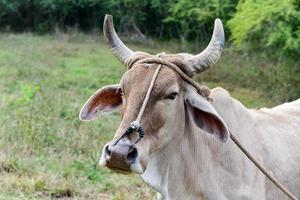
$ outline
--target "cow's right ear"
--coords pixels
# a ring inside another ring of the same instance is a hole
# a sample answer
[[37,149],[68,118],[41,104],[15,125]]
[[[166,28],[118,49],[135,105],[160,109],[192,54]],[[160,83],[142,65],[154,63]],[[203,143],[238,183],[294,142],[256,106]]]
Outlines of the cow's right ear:
[[187,104],[188,110],[188,111],[192,117],[197,127],[205,131],[206,132],[217,136],[218,139],[223,142],[227,142],[230,134],[226,124],[209,101],[207,99],[200,95],[198,93],[192,86],[188,87],[185,96],[185,100]]
[[79,116],[80,120],[86,121],[95,119],[97,116],[97,112],[101,111],[104,112],[110,112],[112,111],[122,104],[122,94],[121,90],[118,85],[108,85],[110,86],[105,86],[93,94],[87,101],[81,110]]

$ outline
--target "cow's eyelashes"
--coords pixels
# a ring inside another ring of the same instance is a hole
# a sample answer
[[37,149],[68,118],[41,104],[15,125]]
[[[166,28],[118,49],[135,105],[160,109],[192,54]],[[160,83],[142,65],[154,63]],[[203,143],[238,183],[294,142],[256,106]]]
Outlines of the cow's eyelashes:
[[174,100],[178,94],[177,92],[173,92],[171,93],[167,96],[166,96],[165,100],[166,99]]

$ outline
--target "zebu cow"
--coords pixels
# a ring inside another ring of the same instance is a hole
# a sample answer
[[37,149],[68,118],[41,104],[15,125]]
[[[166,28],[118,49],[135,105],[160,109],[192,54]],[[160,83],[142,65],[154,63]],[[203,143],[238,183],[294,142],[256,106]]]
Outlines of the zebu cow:
[[[123,76],[119,84],[104,87],[91,96],[82,109],[80,115],[81,120],[95,120],[97,111],[110,112],[121,106],[123,107],[121,124],[117,130],[113,140],[105,145],[99,164],[103,167],[107,167],[115,171],[126,173],[132,172],[140,174],[142,179],[157,191],[162,194],[161,198],[183,200],[188,199],[237,200],[245,199],[258,200],[281,200],[286,198],[242,153],[229,138],[230,132],[235,134],[242,144],[294,194],[300,198],[300,100],[285,104],[269,109],[250,110],[245,107],[237,100],[231,97],[227,91],[221,88],[211,89],[208,98],[198,93],[195,88],[185,81],[173,70],[164,65],[158,75],[140,123],[144,127],[145,137],[133,146],[136,134],[128,134],[116,143],[130,124],[137,116],[143,102],[154,73],[159,64],[154,63],[133,63],[132,58],[137,55],[151,58],[150,54],[134,52],[125,46],[115,32],[111,16],[106,16],[104,26],[104,34],[111,45],[114,53],[118,59],[127,64],[131,62],[131,67]],[[203,52],[195,56],[187,54],[161,55],[161,58],[176,65],[188,76],[204,71],[214,64],[220,56],[224,41],[224,34],[221,21],[216,20],[211,42]]]

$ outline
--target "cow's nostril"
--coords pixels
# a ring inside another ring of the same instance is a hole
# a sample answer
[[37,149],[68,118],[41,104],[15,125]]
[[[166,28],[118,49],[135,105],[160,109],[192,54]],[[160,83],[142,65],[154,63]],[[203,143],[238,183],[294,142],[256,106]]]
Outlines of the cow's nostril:
[[107,156],[111,156],[111,150],[109,150],[109,146],[106,146],[105,149],[105,153]]
[[138,152],[136,148],[134,147],[133,147],[129,150],[127,158],[130,162],[133,162],[138,155]]

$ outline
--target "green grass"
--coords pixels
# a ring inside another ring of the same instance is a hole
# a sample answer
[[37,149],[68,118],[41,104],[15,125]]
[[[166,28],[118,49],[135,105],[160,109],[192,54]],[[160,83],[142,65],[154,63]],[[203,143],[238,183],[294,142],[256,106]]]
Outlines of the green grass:
[[[105,44],[97,37],[79,34],[73,35],[34,36],[30,34],[0,34],[0,136],[0,199],[47,199],[60,198],[87,199],[112,199],[117,200],[152,199],[155,193],[135,175],[126,176],[112,173],[106,169],[99,169],[97,165],[103,145],[111,139],[120,121],[119,113],[104,115],[101,119],[91,122],[81,122],[78,118],[78,114],[83,104],[92,93],[104,85],[117,83],[125,69],[114,57]],[[232,94],[246,105],[251,107],[270,106],[275,103],[264,97],[263,92],[238,87],[234,84],[224,83],[222,81],[212,82],[208,75],[204,75],[204,83],[212,87],[219,85],[229,90]],[[160,46],[155,43],[155,48],[150,49],[144,46],[133,46],[133,48],[147,50],[151,52],[159,52]],[[165,51],[170,52],[170,47]]]

